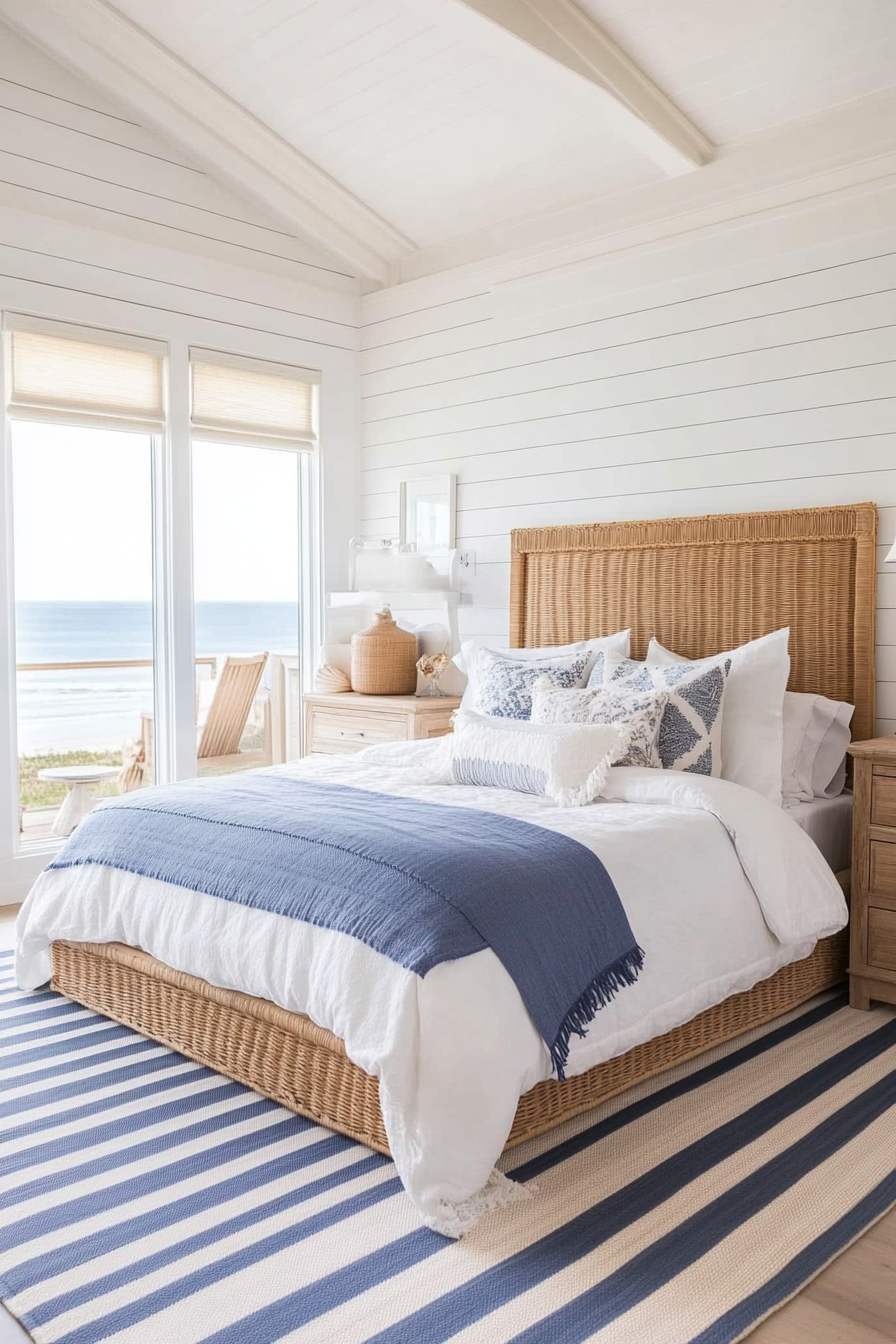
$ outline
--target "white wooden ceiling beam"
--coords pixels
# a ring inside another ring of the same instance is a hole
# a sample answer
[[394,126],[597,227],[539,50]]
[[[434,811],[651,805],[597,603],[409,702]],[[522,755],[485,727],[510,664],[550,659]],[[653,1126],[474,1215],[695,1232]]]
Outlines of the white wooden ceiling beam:
[[287,224],[369,281],[389,285],[394,263],[416,248],[414,243],[324,171],[103,0],[0,0],[0,18],[29,40],[138,115],[144,123],[168,137],[196,162],[233,188],[254,198]]
[[607,97],[607,112],[617,130],[671,175],[690,171],[709,162],[715,146],[601,28],[570,0],[460,0],[464,4],[550,58],[597,86]]

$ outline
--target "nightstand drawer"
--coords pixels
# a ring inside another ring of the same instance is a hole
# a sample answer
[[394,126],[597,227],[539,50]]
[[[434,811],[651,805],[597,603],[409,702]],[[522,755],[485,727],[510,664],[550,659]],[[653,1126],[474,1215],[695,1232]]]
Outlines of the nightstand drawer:
[[896,971],[896,912],[872,907],[868,911],[868,932],[867,961],[870,966]]
[[335,711],[315,710],[312,716],[309,749],[313,752],[351,752],[360,750],[367,746],[390,741],[404,741],[407,737],[407,721],[405,717],[380,714],[339,713]]
[[896,844],[872,839],[869,843],[869,901],[873,903],[875,896],[881,896],[896,899]]
[[872,788],[871,820],[873,825],[896,827],[896,777],[891,777],[874,774]]

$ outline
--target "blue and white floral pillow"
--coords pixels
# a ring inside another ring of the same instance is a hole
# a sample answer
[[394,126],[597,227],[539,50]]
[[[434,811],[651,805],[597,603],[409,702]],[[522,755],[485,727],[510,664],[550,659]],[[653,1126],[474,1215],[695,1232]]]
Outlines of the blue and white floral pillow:
[[647,691],[613,687],[593,686],[571,690],[554,688],[547,683],[537,682],[533,689],[531,722],[538,724],[624,724],[629,732],[629,741],[625,754],[614,761],[614,765],[661,768],[657,742],[664,712],[668,702],[668,692],[651,689]]
[[721,742],[723,702],[731,660],[719,661],[711,667],[686,665],[651,667],[613,653],[601,654],[591,673],[588,684],[632,690],[664,690],[669,694],[656,741],[662,768],[719,777],[722,771]]
[[541,677],[546,677],[552,686],[571,688],[584,685],[585,677],[593,656],[590,649],[551,658],[517,662],[485,648],[477,650],[477,698],[476,711],[482,715],[520,720],[530,720],[532,703],[532,687]]

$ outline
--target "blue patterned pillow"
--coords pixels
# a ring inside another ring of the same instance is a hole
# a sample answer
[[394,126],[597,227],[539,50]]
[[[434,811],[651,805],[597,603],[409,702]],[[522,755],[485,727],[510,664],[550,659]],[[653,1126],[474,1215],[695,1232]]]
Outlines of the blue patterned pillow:
[[601,655],[600,666],[592,670],[589,684],[596,684],[596,675],[601,677],[603,685],[638,690],[665,690],[669,696],[658,734],[657,747],[663,768],[719,777],[722,771],[721,742],[723,701],[732,660],[719,661],[711,667],[687,665],[651,667],[616,654]]
[[515,661],[486,649],[479,649],[477,655],[477,711],[482,715],[520,720],[530,720],[532,703],[532,686],[541,678],[546,677],[552,686],[570,688],[582,686],[593,655],[591,649],[543,660]]

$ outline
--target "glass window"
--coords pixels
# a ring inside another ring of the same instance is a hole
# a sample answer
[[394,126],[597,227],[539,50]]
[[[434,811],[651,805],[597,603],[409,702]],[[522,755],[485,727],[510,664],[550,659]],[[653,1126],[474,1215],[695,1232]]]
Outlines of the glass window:
[[140,755],[132,746],[154,704],[152,590],[152,441],[150,435],[64,425],[14,421],[11,427],[14,523],[17,719],[21,837],[25,843],[67,834],[97,798],[118,792],[120,774],[127,758],[143,783]]
[[300,599],[317,564],[310,552],[309,484],[312,478],[317,374],[287,365],[201,349],[190,350],[190,408],[174,434],[167,433],[166,345],[156,341],[8,313],[4,317],[7,411],[10,423],[15,637],[15,710],[20,844],[43,845],[69,834],[100,798],[192,772],[194,753],[200,775],[251,769],[300,752],[301,646],[313,627],[311,606]]
[[282,724],[284,679],[298,664],[300,641],[300,565],[301,453],[233,443],[194,440],[192,450],[195,640],[199,677],[197,688],[197,746],[199,775],[222,773],[266,765],[283,758],[283,746],[273,741],[274,726]]

